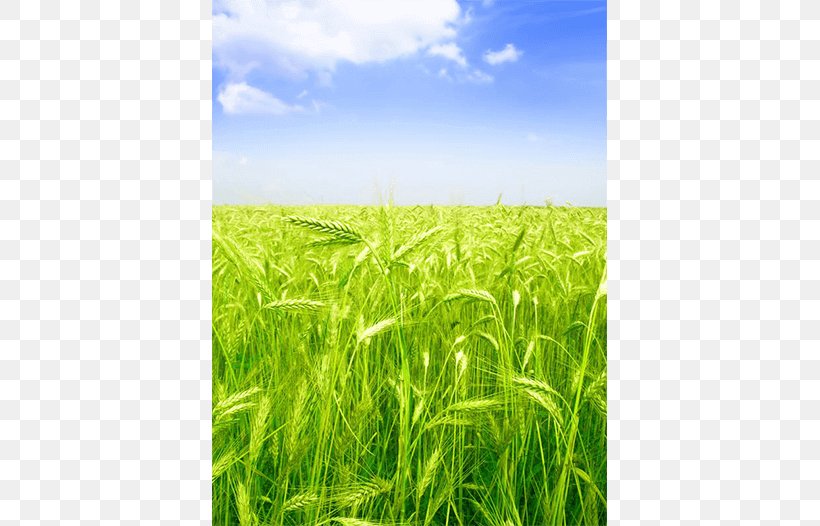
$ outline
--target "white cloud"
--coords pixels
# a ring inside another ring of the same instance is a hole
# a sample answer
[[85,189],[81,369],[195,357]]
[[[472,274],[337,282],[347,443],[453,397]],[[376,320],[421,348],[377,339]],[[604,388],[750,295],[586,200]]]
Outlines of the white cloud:
[[527,141],[530,142],[538,142],[542,139],[541,138],[540,136],[534,133],[528,133],[526,137]]
[[465,81],[479,84],[483,84],[490,83],[494,81],[494,77],[480,70],[476,69],[465,76],[464,79]]
[[275,67],[278,72],[291,75],[302,75],[309,71],[319,73],[333,71],[337,63],[344,61],[356,64],[385,61],[414,54],[431,46],[454,38],[461,19],[461,11],[457,0],[320,0],[216,0],[213,19],[213,40],[215,63],[239,66],[262,59]]
[[230,83],[224,86],[220,91],[217,98],[226,114],[266,114],[281,115],[303,111],[303,107],[296,105],[290,105],[277,98],[269,93],[249,85],[243,81],[239,83]]
[[467,61],[460,47],[456,44],[452,42],[442,44],[437,44],[430,47],[427,51],[428,55],[441,57],[454,62],[463,67],[467,67]]
[[491,65],[496,65],[508,62],[514,62],[518,60],[522,54],[522,51],[518,50],[512,43],[508,43],[504,48],[498,51],[494,51],[488,50],[484,55],[484,61]]
[[[484,84],[493,83],[494,77],[478,69],[462,68],[457,68],[452,71],[443,66],[434,74],[439,78],[451,82],[461,83]],[[433,75],[434,73],[428,70],[426,74]]]
[[323,109],[330,106],[330,105],[322,101],[315,100],[311,100],[311,103],[314,113],[318,113],[322,112]]

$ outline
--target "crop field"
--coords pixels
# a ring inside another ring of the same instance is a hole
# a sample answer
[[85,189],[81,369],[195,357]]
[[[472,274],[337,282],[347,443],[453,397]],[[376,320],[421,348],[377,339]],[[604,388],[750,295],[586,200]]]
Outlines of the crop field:
[[394,206],[214,207],[213,217],[213,524],[374,526],[379,525],[504,526],[606,524],[606,210],[597,208],[509,206],[484,207]]

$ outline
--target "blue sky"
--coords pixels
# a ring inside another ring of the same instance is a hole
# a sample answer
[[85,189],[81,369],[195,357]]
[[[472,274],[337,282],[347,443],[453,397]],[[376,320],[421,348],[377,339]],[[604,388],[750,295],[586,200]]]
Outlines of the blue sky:
[[214,201],[220,203],[330,204],[335,203],[379,204],[392,196],[396,204],[493,204],[501,193],[506,204],[542,204],[547,201],[604,207],[606,199],[606,0],[288,0],[214,0],[213,87]]

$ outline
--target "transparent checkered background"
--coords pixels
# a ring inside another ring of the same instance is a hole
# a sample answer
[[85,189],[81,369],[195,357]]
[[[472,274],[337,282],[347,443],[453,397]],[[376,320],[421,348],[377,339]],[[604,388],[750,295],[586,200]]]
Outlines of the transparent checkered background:
[[609,280],[609,521],[614,524],[795,524],[820,518],[820,217],[820,2],[786,0],[610,1],[608,31]]
[[1,0],[0,5],[0,524],[206,524],[210,522],[210,396],[211,2],[152,0]]
[[[609,517],[612,524],[788,524],[820,518],[820,143],[820,2],[734,0],[628,1],[609,1],[609,102],[610,332]],[[196,524],[210,522],[210,288],[211,110],[210,1],[8,0],[0,2],[0,524]]]

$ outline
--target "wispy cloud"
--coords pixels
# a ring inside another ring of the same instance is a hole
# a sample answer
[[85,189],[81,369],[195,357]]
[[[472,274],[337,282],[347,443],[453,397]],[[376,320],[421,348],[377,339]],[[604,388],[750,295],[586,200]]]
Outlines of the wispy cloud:
[[460,47],[456,44],[452,42],[442,44],[437,44],[430,47],[427,51],[428,55],[439,57],[452,61],[463,67],[467,67],[467,61]]
[[232,115],[249,114],[263,114],[282,115],[304,111],[304,107],[297,105],[289,105],[266,91],[251,86],[244,82],[239,83],[230,83],[222,87],[218,94],[217,98],[223,109],[224,113]]
[[492,83],[494,81],[494,77],[478,69],[474,69],[463,78],[465,81],[473,83],[482,84]]
[[497,65],[509,62],[514,62],[519,59],[523,52],[517,49],[512,43],[508,43],[503,49],[496,51],[488,50],[484,55],[484,61],[491,65]]
[[441,79],[451,82],[475,84],[488,84],[494,82],[494,77],[478,69],[462,68],[458,68],[452,71],[442,67],[437,71],[436,76]]

